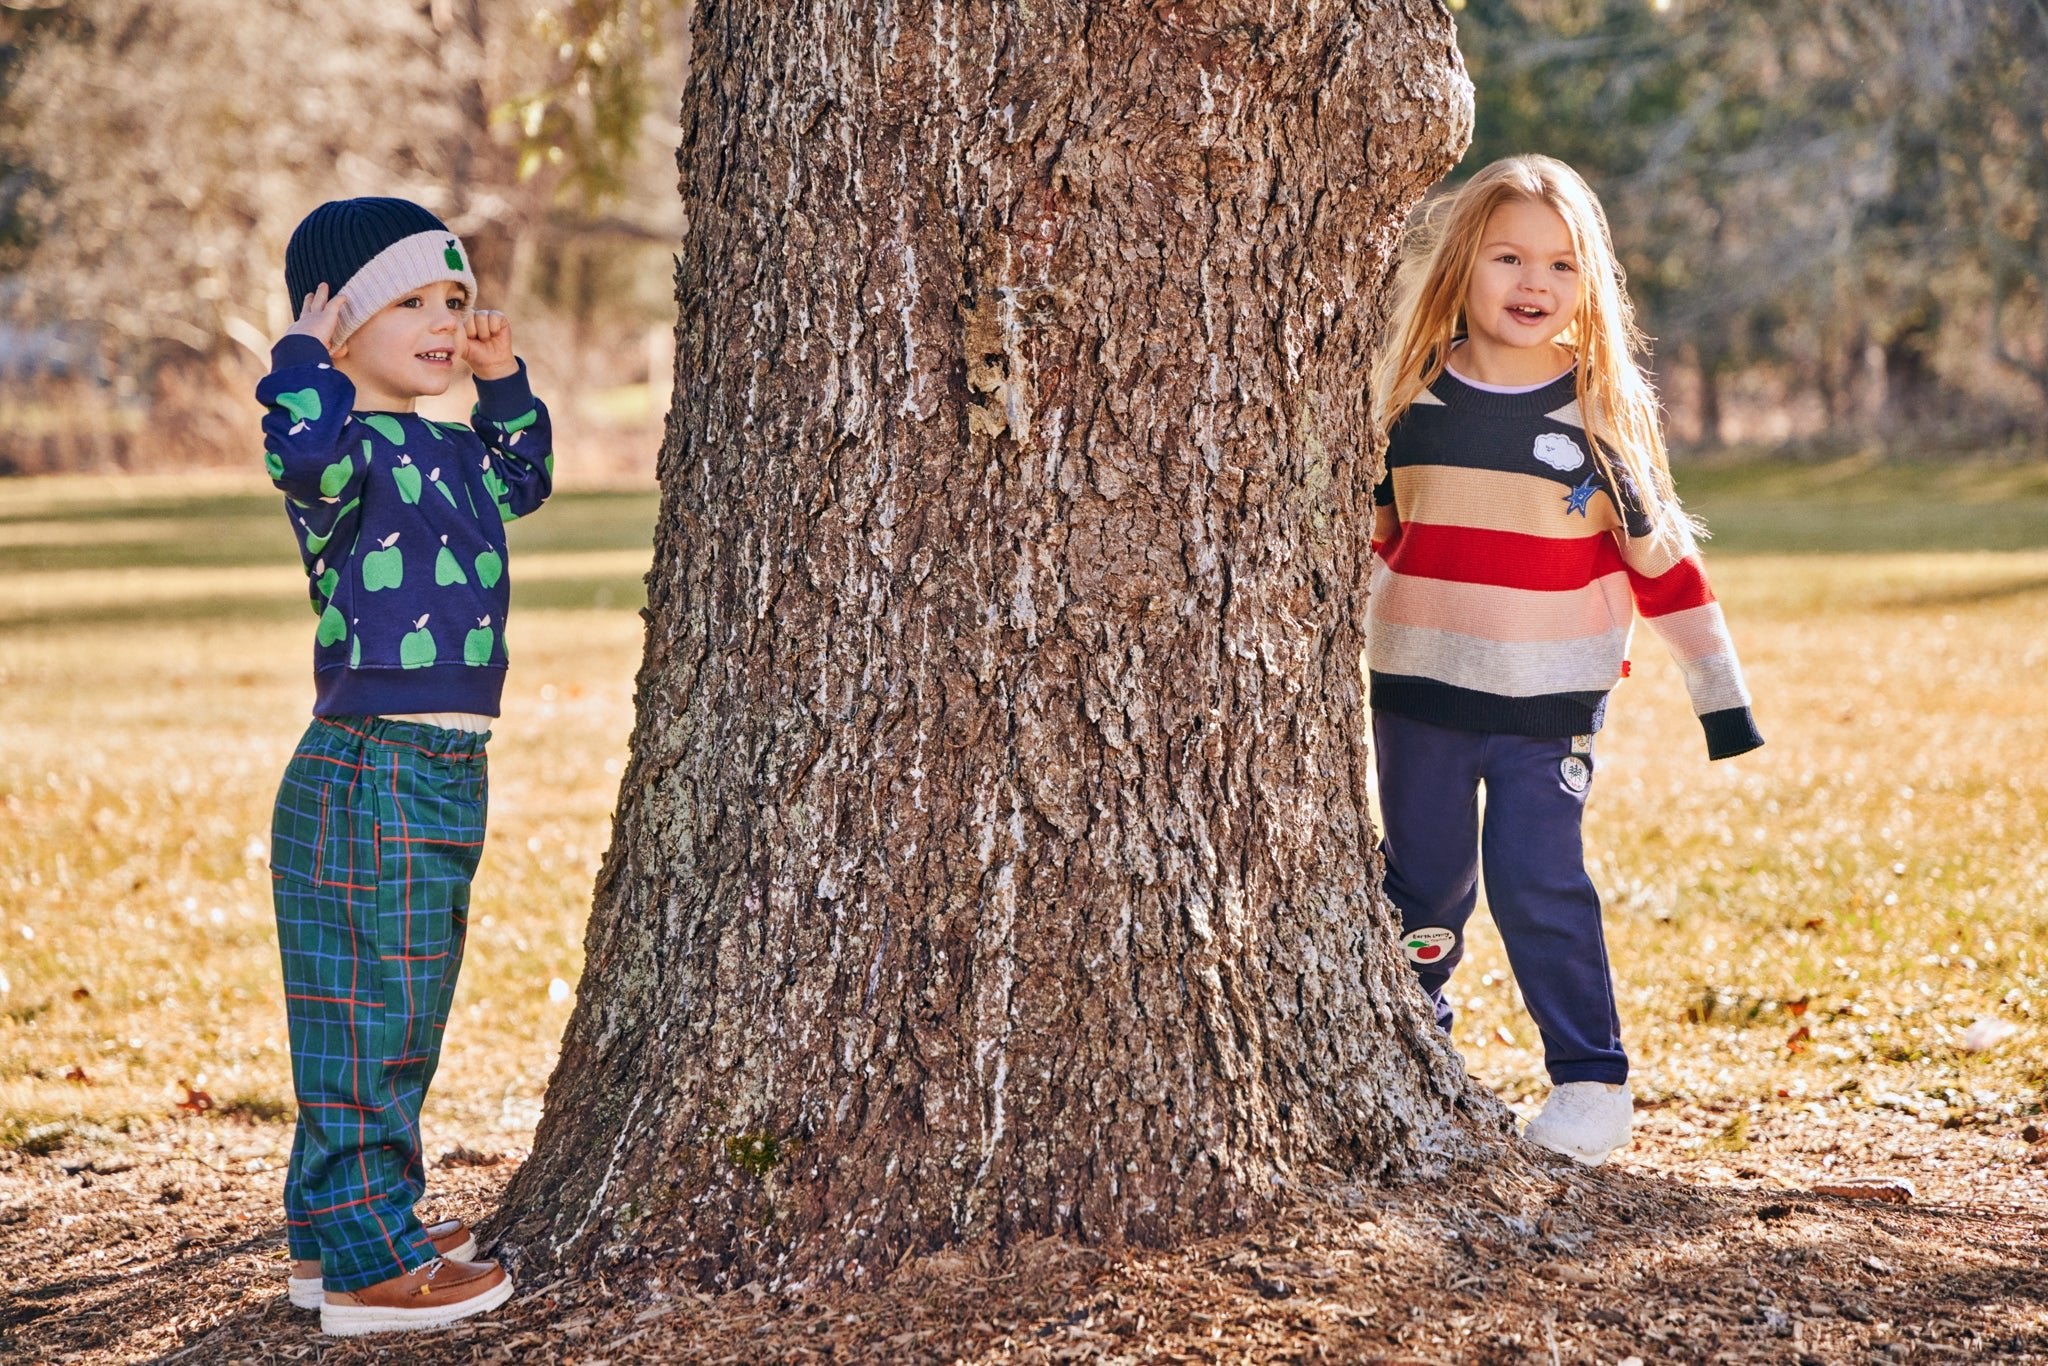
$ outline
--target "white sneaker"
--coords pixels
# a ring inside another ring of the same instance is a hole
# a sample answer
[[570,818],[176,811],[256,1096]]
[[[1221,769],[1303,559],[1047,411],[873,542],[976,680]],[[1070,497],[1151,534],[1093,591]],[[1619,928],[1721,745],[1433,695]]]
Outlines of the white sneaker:
[[1633,1109],[1632,1091],[1627,1083],[1569,1082],[1555,1086],[1541,1111],[1522,1133],[1525,1139],[1589,1166],[1598,1166],[1615,1150],[1629,1143]]

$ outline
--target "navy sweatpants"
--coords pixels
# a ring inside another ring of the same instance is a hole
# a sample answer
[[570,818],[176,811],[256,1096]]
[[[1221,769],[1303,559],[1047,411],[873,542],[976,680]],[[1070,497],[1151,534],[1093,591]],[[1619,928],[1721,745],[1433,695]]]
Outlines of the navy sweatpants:
[[[1628,1074],[1601,923],[1600,901],[1584,866],[1581,823],[1593,768],[1591,737],[1541,738],[1454,730],[1399,716],[1373,715],[1388,894],[1402,914],[1403,947],[1447,1032],[1454,1016],[1443,989],[1464,953],[1466,924],[1475,906],[1482,867],[1488,902],[1515,977],[1543,1041],[1546,1069],[1553,1082],[1623,1082]],[[1483,784],[1487,795],[1482,829],[1477,793]]]

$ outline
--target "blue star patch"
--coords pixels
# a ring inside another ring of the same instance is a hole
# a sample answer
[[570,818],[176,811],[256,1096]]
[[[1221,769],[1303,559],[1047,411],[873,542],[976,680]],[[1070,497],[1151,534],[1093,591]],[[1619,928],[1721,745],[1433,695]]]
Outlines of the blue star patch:
[[1597,493],[1596,476],[1589,474],[1585,480],[1565,496],[1564,500],[1567,504],[1567,514],[1576,513],[1583,518],[1588,516],[1588,507],[1593,496]]

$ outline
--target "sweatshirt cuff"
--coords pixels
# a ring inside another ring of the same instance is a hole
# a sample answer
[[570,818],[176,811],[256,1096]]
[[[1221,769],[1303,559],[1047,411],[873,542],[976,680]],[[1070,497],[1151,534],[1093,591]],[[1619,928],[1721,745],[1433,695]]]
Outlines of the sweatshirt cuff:
[[521,417],[536,405],[529,381],[526,364],[522,358],[515,358],[517,369],[514,374],[495,380],[473,377],[476,391],[478,412],[486,418],[502,421]]
[[1705,733],[1710,761],[1729,758],[1760,747],[1764,742],[1749,708],[1743,706],[1704,714],[1699,717]]
[[276,341],[271,350],[272,370],[279,370],[299,366],[332,364],[329,349],[316,338],[305,334],[288,334]]

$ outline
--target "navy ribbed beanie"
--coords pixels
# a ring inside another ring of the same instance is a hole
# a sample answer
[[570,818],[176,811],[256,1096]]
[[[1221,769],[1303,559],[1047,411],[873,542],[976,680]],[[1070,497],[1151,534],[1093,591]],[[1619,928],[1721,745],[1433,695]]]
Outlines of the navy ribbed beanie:
[[341,323],[332,344],[338,347],[358,326],[391,302],[424,285],[445,279],[463,284],[474,300],[477,286],[461,241],[430,211],[405,199],[366,197],[327,202],[310,213],[295,229],[285,251],[285,277],[295,319],[300,315],[306,298],[324,281],[331,294],[346,294]]

